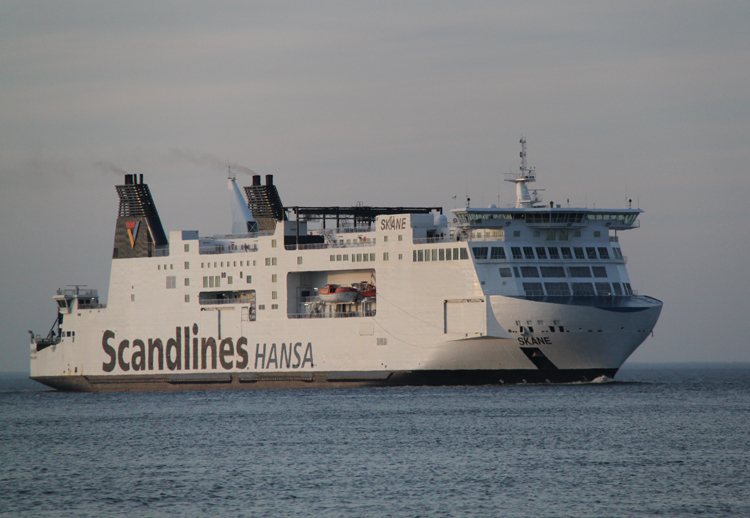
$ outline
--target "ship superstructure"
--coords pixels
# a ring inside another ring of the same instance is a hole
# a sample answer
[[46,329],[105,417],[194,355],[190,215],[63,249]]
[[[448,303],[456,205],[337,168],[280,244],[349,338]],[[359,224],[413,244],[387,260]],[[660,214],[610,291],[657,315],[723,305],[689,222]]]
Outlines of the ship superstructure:
[[611,377],[654,329],[663,303],[635,292],[631,285],[617,232],[638,227],[639,209],[591,209],[541,205],[540,195],[526,186],[536,175],[527,165],[524,139],[520,172],[507,179],[517,185],[517,203],[511,208],[465,208],[453,210],[449,220],[440,207],[284,207],[271,177],[254,176],[243,197],[232,174],[228,181],[234,206],[232,234],[204,237],[191,230],[164,232],[147,184],[132,174],[117,189],[120,199],[107,304],[101,304],[96,290],[73,289],[57,290],[58,316],[48,337],[31,337],[31,378],[62,390],[147,390],[432,384],[481,384],[589,381],[601,376]]

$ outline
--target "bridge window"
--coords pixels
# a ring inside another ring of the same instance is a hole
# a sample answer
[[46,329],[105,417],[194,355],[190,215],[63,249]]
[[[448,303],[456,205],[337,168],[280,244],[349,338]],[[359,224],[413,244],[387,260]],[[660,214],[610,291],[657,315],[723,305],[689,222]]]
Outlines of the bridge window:
[[584,253],[582,247],[576,247],[572,250],[574,250],[575,258],[581,260],[585,259]]
[[511,268],[507,267],[502,267],[504,268],[499,268],[500,277],[505,278],[512,278],[512,275]]
[[589,267],[570,267],[569,269],[571,277],[576,278],[589,278],[592,276]]
[[599,278],[607,278],[607,274],[606,267],[599,267],[596,266],[592,267],[594,277]]
[[522,276],[525,278],[538,278],[539,276],[539,272],[536,266],[522,266],[521,269]]
[[549,282],[544,284],[545,289],[548,296],[570,296],[570,291],[569,286],[567,282]]
[[540,267],[542,277],[565,277],[565,272],[563,267],[545,267]]
[[513,259],[523,259],[523,258],[520,247],[511,247],[511,248]]
[[599,247],[598,249],[600,258],[603,259],[609,259],[609,255],[608,250],[606,247]]
[[595,247],[586,247],[586,251],[588,259],[597,259],[596,251]]
[[563,247],[560,249],[562,254],[563,259],[567,259],[568,260],[572,259],[572,256],[570,247]]
[[591,296],[595,295],[593,283],[572,283],[573,294],[579,296]]
[[610,283],[606,282],[599,282],[595,283],[597,294],[601,296],[612,296],[612,289]]
[[523,286],[526,296],[544,296],[544,292],[542,287],[542,283],[535,283],[523,283]]
[[545,259],[547,258],[545,248],[543,247],[536,247],[536,253],[538,258],[541,259]]
[[505,251],[503,247],[492,247],[491,250],[491,254],[490,258],[493,259],[506,259],[506,256]]
[[559,252],[557,247],[548,247],[548,248],[550,259],[557,260],[561,259],[560,258]]
[[472,249],[475,259],[487,259],[488,255],[488,247],[473,247]]

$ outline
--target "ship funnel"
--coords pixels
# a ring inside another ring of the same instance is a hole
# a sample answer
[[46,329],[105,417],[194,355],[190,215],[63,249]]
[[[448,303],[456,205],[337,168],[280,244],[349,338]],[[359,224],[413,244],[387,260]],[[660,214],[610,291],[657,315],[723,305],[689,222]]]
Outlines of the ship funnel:
[[266,186],[273,186],[273,175],[269,174],[267,175],[266,176]]
[[258,225],[248,207],[236,183],[235,179],[230,170],[228,181],[228,189],[232,192],[231,197],[232,223],[232,233],[236,234],[240,234],[258,231]]
[[252,180],[252,185],[255,186],[261,186],[261,176],[259,175],[253,175]]

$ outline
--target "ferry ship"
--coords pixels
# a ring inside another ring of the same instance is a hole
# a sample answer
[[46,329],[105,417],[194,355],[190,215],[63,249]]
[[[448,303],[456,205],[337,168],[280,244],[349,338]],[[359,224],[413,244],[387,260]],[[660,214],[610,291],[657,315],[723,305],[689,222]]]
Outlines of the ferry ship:
[[515,184],[517,201],[512,207],[460,208],[445,216],[441,207],[284,206],[271,176],[253,176],[251,185],[241,190],[230,170],[228,185],[233,218],[231,234],[206,237],[193,230],[164,231],[148,185],[136,175],[127,174],[116,190],[119,196],[108,299],[102,303],[96,290],[78,286],[56,291],[57,316],[47,336],[30,334],[31,379],[60,390],[84,391],[336,387],[408,385],[459,385],[584,382],[613,377],[628,357],[651,334],[661,312],[662,302],[632,290],[618,232],[639,227],[640,209],[573,208],[542,202],[539,192],[528,186],[537,179],[535,170],[527,165],[525,139],[521,139],[521,167],[504,179]]

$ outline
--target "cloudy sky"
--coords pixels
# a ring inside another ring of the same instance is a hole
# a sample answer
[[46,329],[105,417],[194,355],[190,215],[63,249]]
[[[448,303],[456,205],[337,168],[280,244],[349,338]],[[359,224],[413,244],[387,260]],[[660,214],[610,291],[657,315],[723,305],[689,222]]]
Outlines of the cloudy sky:
[[205,234],[229,232],[232,224],[225,183],[226,166],[232,164],[242,186],[250,183],[249,171],[274,175],[284,204],[442,205],[448,210],[468,195],[475,206],[514,201],[513,186],[499,179],[518,167],[518,139],[523,133],[546,200],[578,206],[625,207],[628,198],[645,211],[641,228],[620,235],[634,289],[666,303],[654,335],[631,357],[631,361],[750,361],[747,333],[750,248],[750,3],[746,1],[436,1],[199,2],[3,1],[0,9],[0,371],[28,371],[28,329],[45,334],[55,317],[54,289],[84,283],[106,295],[118,199],[113,185],[122,182],[122,171],[146,174],[166,230],[196,229]]

